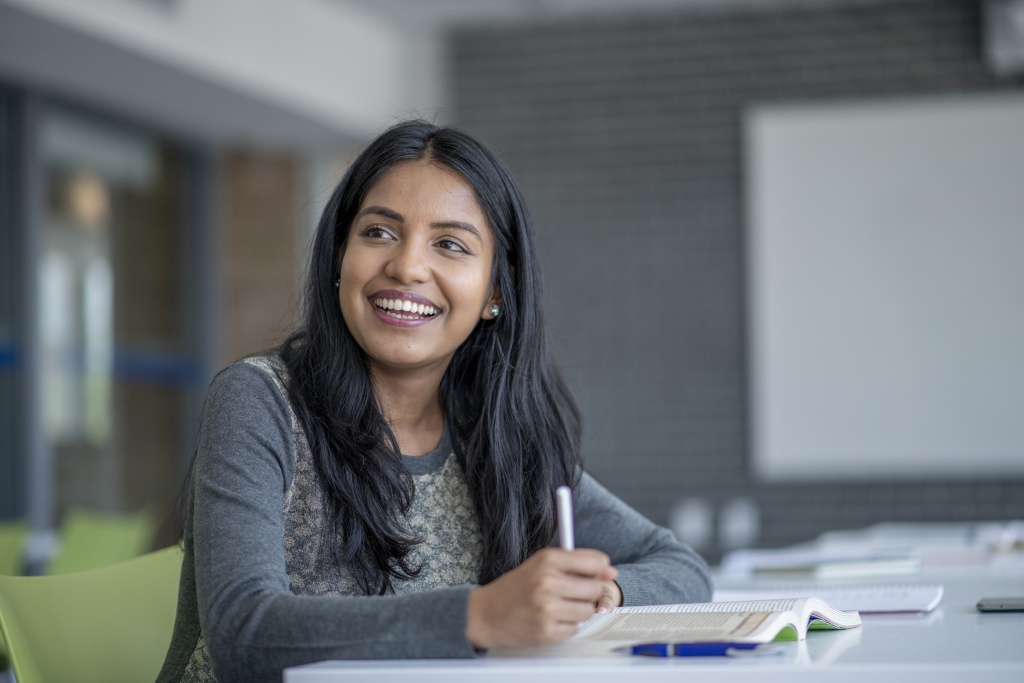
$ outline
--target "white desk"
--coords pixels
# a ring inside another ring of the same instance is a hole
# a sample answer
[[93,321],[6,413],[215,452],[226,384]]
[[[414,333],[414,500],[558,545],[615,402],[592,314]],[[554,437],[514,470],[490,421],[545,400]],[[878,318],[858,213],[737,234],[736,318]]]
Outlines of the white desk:
[[974,604],[983,596],[1024,595],[1024,574],[1020,570],[1002,571],[991,568],[931,571],[905,578],[909,581],[937,581],[945,584],[945,596],[937,609],[926,615],[863,615],[864,627],[846,632],[812,632],[805,643],[791,643],[781,655],[746,658],[676,658],[664,659],[639,657],[565,658],[484,658],[473,660],[407,660],[326,662],[285,670],[284,683],[344,683],[348,682],[441,683],[484,680],[497,683],[562,683],[579,680],[594,683],[617,681],[640,683],[674,681],[729,683],[826,681],[840,683],[880,683],[925,680],[931,683],[972,681],[1024,683],[1024,613],[978,613]]

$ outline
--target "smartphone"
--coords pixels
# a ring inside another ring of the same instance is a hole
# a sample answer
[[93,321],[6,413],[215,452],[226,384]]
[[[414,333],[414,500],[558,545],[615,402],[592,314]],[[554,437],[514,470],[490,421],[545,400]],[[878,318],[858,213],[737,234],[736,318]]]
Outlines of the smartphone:
[[1018,596],[1014,597],[989,597],[980,599],[977,604],[978,611],[987,612],[1024,611],[1024,596]]

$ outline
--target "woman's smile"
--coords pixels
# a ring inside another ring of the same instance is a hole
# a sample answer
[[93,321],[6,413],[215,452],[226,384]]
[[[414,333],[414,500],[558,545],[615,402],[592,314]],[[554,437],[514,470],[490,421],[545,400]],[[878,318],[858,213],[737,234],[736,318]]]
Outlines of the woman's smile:
[[438,307],[430,300],[414,293],[410,293],[393,290],[383,290],[371,295],[370,300],[379,311],[383,322],[401,327],[411,327],[427,323],[439,313]]

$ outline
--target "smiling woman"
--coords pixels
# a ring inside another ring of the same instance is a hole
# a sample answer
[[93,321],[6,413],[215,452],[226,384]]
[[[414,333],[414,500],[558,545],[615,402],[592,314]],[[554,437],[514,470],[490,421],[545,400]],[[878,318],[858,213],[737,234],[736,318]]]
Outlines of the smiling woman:
[[[396,392],[381,377],[401,368],[407,378],[415,368],[417,376],[438,387],[453,354],[481,320],[491,319],[490,307],[501,302],[500,290],[492,284],[494,234],[470,184],[456,173],[427,159],[398,163],[369,190],[352,225],[340,266],[339,293],[341,311],[349,331],[370,359],[371,375],[377,378],[376,389],[385,405],[395,406],[402,387]],[[403,442],[401,426],[392,421],[401,453],[410,453]],[[435,392],[433,403],[440,416],[440,402]],[[432,448],[440,438],[439,432],[431,437]]]
[[[581,620],[620,604],[703,601],[711,597],[706,565],[692,550],[621,502],[582,470],[579,410],[546,349],[539,264],[532,225],[517,186],[503,164],[479,142],[457,130],[414,121],[389,128],[357,158],[327,203],[314,240],[302,326],[275,352],[239,361],[218,375],[208,393],[193,467],[175,634],[159,680],[279,681],[283,668],[313,661],[344,658],[473,657],[491,648],[555,643],[571,636]],[[575,487],[577,551],[556,549],[554,489],[563,483]]]

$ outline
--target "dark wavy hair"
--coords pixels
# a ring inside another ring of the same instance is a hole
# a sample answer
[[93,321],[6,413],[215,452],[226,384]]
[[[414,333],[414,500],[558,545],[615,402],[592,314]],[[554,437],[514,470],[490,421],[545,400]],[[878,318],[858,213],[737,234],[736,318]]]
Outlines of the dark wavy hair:
[[483,539],[482,582],[490,581],[524,561],[530,554],[551,543],[557,527],[552,495],[557,484],[576,484],[580,473],[580,412],[562,376],[548,354],[542,305],[542,282],[533,226],[518,186],[503,163],[481,143],[460,130],[412,120],[390,127],[363,150],[335,188],[324,210],[315,235],[304,294],[304,323],[279,348],[290,374],[289,392],[330,499],[334,536],[329,540],[339,563],[351,567],[366,594],[393,593],[393,581],[415,577],[419,570],[408,557],[418,541],[403,524],[415,490],[371,384],[367,356],[351,335],[342,316],[335,284],[352,222],[367,192],[397,162],[426,159],[458,173],[471,184],[496,240],[491,280],[504,297],[501,316],[480,322],[456,352],[441,382],[441,399],[457,456],[464,465],[469,491],[480,520]]

